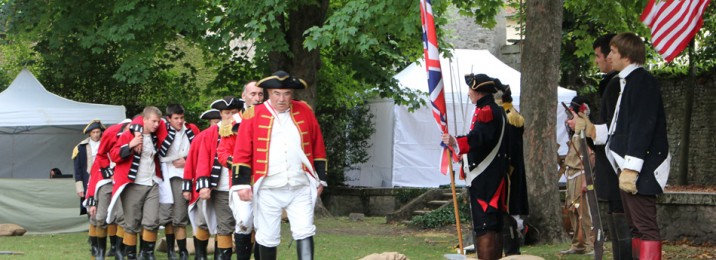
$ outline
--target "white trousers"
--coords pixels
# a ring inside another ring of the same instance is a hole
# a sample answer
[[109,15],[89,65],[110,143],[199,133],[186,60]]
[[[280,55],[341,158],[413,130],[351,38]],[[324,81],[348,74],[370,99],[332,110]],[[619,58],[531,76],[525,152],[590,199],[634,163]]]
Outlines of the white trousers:
[[231,210],[236,223],[234,232],[238,234],[250,234],[253,230],[254,219],[253,216],[253,205],[252,201],[241,201],[236,191],[230,191],[231,197],[229,201]]
[[285,209],[289,220],[293,239],[297,240],[306,238],[315,235],[316,228],[313,222],[314,218],[314,211],[313,204],[311,200],[311,193],[310,186],[304,186],[264,189],[259,189],[257,199],[257,211],[255,216],[256,242],[267,247],[277,247],[280,243],[280,234],[282,209]]

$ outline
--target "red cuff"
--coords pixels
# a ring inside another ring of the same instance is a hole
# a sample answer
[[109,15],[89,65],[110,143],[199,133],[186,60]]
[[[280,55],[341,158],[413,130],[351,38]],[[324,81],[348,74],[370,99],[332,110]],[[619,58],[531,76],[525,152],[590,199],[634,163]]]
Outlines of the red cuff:
[[457,144],[459,149],[459,154],[465,154],[470,151],[470,147],[468,142],[468,138],[465,136],[461,136],[463,137],[456,137]]

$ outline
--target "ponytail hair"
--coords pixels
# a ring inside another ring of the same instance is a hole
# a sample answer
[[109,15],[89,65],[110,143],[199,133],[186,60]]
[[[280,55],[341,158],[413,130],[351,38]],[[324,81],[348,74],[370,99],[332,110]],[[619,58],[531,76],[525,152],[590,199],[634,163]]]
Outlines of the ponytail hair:
[[501,98],[503,103],[511,103],[513,100],[511,90],[509,85],[502,84],[500,80],[497,78],[492,79],[495,83],[497,90],[502,92],[502,94]]

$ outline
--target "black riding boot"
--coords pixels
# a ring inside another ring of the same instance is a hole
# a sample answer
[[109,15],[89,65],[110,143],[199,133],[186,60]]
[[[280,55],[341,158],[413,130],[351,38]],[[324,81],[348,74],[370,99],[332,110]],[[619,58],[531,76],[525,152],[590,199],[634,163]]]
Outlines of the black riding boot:
[[258,248],[259,253],[258,254],[262,260],[276,260],[277,258],[277,247],[267,247],[260,245],[257,243],[259,250]]
[[98,249],[97,246],[97,237],[93,236],[90,236],[89,239],[91,247],[90,252],[91,252],[91,256],[96,257]]
[[107,241],[107,237],[98,237],[96,238],[97,242],[97,249],[95,257],[96,260],[104,260],[105,258],[105,254]]
[[177,239],[176,242],[179,252],[179,256],[178,256],[180,260],[188,260],[189,254],[186,245],[186,239]]
[[253,246],[251,234],[240,234],[234,233],[234,240],[236,248],[236,252],[237,260],[249,260],[251,257]]
[[108,258],[109,257],[116,256],[117,251],[117,236],[109,236],[110,249],[109,250],[107,253]]
[[305,238],[303,239],[297,240],[296,239],[298,260],[313,260],[314,245],[313,236]]
[[615,213],[611,214],[614,224],[616,239],[612,245],[619,248],[619,255],[614,255],[614,259],[632,259],[632,238],[631,231],[629,227],[624,213]]
[[[505,215],[505,220],[503,230],[507,232],[502,233],[502,237],[504,248],[503,247],[505,256],[515,255],[519,255],[521,254],[520,250],[521,240],[520,232],[517,228],[517,224],[515,220],[510,215]],[[500,237],[496,238],[500,240]]]
[[169,260],[178,260],[177,255],[174,249],[175,245],[175,235],[173,234],[167,234],[165,235],[167,246],[167,256]]
[[116,240],[116,251],[115,260],[124,260],[126,256],[125,253],[125,246],[123,243],[123,239],[122,237],[118,237]]
[[154,250],[155,248],[155,242],[143,241],[142,241],[143,246],[141,250],[141,254],[140,258],[144,260],[155,260]]
[[136,245],[132,245],[132,246],[124,244],[123,243],[124,251],[124,258],[125,256],[127,260],[136,260],[137,258],[137,252]]
[[208,240],[200,240],[195,237],[193,237],[195,250],[195,260],[207,260],[207,252]]

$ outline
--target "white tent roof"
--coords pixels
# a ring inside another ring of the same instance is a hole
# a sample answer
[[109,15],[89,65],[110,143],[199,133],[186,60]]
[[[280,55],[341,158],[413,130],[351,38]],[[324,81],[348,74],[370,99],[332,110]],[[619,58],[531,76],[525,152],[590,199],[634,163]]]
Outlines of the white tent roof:
[[[491,77],[499,78],[502,83],[509,85],[514,97],[520,97],[521,88],[520,85],[520,79],[521,73],[505,64],[486,50],[456,49],[452,51],[452,58],[441,57],[441,66],[443,73],[444,90],[446,94],[446,103],[451,103],[453,98],[451,92],[456,92],[455,99],[458,99],[457,93],[465,94],[461,97],[463,102],[469,102],[465,101],[469,88],[464,80],[464,75],[472,73],[479,74],[486,74]],[[420,61],[413,63],[393,77],[400,82],[400,84],[406,88],[427,91],[427,75],[423,58]],[[558,87],[558,96],[560,100],[568,97],[570,102],[572,97],[576,96],[576,91]],[[512,102],[515,107],[519,108],[519,100],[517,99]]]
[[33,126],[62,125],[85,125],[92,120],[98,119],[107,124],[117,123],[125,118],[125,110],[124,106],[84,103],[67,99],[48,92],[29,70],[23,69],[7,89],[0,94],[0,127]]
[[[450,183],[449,177],[439,173],[439,161],[441,149],[439,145],[440,131],[434,121],[430,107],[424,106],[414,111],[409,111],[408,107],[396,105],[384,99],[370,101],[371,112],[377,130],[370,138],[371,147],[367,150],[371,156],[368,162],[358,165],[357,169],[347,172],[348,184],[358,186],[387,187],[403,186],[418,187],[434,187]],[[520,73],[502,62],[485,50],[466,50],[458,49],[453,51],[452,59],[441,58],[448,118],[448,127],[451,134],[464,134],[469,126],[471,109],[475,109],[467,97],[468,87],[464,82],[464,74],[475,73],[482,73],[498,78],[505,84],[509,84],[514,98],[513,105],[519,110],[520,94]],[[423,61],[412,64],[393,77],[404,87],[427,92],[427,75]],[[567,151],[566,142],[568,138],[563,122],[567,118],[561,106],[557,106],[556,117],[556,141],[560,144],[559,153],[564,155]],[[558,87],[557,101],[569,102],[576,95],[575,91]]]

